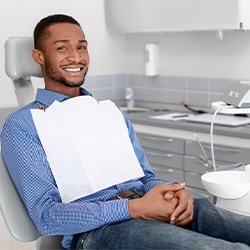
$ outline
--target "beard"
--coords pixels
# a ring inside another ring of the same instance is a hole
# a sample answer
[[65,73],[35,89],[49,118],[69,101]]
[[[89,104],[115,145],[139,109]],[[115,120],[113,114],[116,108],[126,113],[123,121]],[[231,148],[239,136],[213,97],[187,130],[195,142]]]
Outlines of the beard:
[[78,87],[79,87],[83,84],[88,71],[88,67],[83,77],[83,78],[77,81],[71,80],[71,81],[69,80],[60,73],[51,63],[47,61],[45,65],[45,69],[46,73],[49,78],[62,84],[67,87],[73,88]]

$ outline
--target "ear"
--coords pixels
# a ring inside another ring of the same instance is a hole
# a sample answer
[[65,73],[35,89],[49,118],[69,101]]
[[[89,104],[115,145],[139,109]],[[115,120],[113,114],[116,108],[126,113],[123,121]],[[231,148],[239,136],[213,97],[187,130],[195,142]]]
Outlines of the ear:
[[40,65],[44,65],[44,56],[42,52],[41,51],[37,49],[33,49],[32,52],[33,59]]

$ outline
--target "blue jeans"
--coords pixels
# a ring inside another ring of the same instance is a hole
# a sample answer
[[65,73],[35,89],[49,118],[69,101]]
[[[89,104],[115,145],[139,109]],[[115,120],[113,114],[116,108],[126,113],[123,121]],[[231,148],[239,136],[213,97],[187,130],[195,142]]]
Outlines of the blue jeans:
[[234,249],[250,249],[250,217],[236,214],[216,207],[205,199],[195,199],[194,217],[192,223],[185,228],[180,227],[166,223],[143,220],[130,220],[110,225],[88,232],[82,234],[77,242],[76,249],[162,249]]

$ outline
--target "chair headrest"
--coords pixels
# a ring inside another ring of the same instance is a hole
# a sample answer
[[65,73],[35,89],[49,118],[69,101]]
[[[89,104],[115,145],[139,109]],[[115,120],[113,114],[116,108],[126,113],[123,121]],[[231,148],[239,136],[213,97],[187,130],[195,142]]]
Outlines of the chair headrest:
[[34,47],[33,37],[11,37],[6,40],[5,45],[5,70],[7,75],[13,80],[19,79],[19,78],[35,76],[36,77],[42,77],[42,75],[40,67],[34,60],[32,56],[32,50]]

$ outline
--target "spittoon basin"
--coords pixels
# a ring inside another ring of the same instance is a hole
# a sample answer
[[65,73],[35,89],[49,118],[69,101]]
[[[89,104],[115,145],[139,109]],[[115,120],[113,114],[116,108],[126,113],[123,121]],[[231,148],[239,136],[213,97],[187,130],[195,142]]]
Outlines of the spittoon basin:
[[206,190],[211,194],[217,197],[225,199],[237,199],[242,197],[248,193],[250,189],[250,174],[244,171],[216,171],[214,172],[210,172],[202,175],[201,178],[203,184]]

